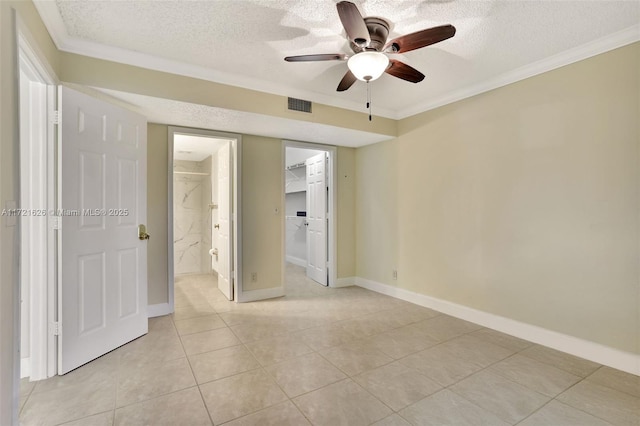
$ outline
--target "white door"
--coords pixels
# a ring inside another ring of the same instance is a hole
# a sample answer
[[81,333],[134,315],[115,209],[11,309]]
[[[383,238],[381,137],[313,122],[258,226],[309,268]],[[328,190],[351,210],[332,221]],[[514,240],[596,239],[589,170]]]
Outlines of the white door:
[[218,166],[217,170],[218,176],[218,223],[213,226],[217,226],[218,234],[217,242],[218,246],[218,288],[229,300],[233,300],[232,259],[232,247],[231,228],[232,224],[231,215],[232,198],[231,183],[231,142],[227,142],[223,147],[218,150]]
[[62,215],[61,242],[61,278],[59,282],[59,319],[61,324],[58,365],[59,374],[66,373],[146,333],[148,329],[147,304],[147,242],[138,238],[138,225],[146,222],[146,121],[144,117],[62,86],[59,97],[61,115],[60,152],[60,207]]
[[327,154],[323,152],[306,160],[307,198],[307,276],[317,282],[326,286],[328,285],[327,270],[327,199],[328,197],[326,176]]

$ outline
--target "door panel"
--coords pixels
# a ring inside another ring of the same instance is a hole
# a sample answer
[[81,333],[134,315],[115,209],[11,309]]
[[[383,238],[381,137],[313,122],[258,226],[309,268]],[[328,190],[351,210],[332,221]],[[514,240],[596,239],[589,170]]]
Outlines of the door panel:
[[233,292],[232,265],[231,210],[232,203],[231,178],[231,143],[227,142],[224,146],[219,149],[217,154],[218,158],[218,223],[219,227],[217,240],[219,256],[218,259],[218,288],[230,301],[234,298]]
[[307,276],[320,284],[327,286],[328,284],[326,262],[327,264],[327,208],[326,153],[321,153],[306,160],[307,188]]
[[147,332],[147,241],[138,239],[137,226],[146,222],[146,122],[144,117],[61,86],[59,96],[62,122],[60,132],[60,207],[62,211],[62,226],[60,237],[59,319],[62,331],[59,337],[59,374],[63,374],[140,336]]

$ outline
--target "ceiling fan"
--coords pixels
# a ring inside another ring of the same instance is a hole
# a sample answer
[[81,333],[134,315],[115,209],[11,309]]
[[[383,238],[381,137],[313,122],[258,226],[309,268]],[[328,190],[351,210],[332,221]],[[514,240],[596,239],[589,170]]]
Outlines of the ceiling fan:
[[345,30],[354,54],[350,56],[342,53],[328,54],[313,54],[284,57],[286,62],[329,61],[333,60],[342,61],[347,60],[348,70],[337,87],[337,91],[344,91],[348,89],[358,80],[369,82],[379,78],[384,72],[396,77],[416,84],[424,79],[424,74],[410,66],[398,60],[390,58],[386,54],[403,53],[434,44],[454,36],[456,31],[455,27],[451,25],[444,25],[422,30],[387,41],[390,26],[386,20],[376,17],[369,17],[363,18],[355,4],[348,1],[341,1],[336,4],[339,17]]

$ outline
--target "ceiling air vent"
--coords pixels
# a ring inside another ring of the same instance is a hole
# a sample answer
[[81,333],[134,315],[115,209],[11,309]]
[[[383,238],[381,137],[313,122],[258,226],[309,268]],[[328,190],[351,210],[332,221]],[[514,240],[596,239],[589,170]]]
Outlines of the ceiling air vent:
[[309,101],[294,98],[288,97],[288,109],[294,111],[298,111],[308,113],[312,113],[312,103]]

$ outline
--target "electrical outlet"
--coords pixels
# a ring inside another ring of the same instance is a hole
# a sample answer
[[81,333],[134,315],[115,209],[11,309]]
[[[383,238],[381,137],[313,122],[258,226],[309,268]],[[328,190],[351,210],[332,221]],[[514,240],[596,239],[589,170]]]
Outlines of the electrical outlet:
[[257,282],[257,272],[252,272],[251,275],[251,282]]
[[394,269],[392,271],[392,278],[395,280],[397,280],[397,271],[398,270]]

